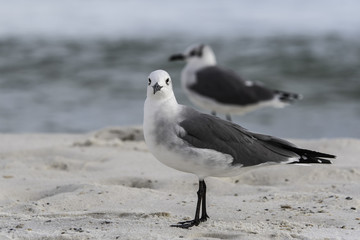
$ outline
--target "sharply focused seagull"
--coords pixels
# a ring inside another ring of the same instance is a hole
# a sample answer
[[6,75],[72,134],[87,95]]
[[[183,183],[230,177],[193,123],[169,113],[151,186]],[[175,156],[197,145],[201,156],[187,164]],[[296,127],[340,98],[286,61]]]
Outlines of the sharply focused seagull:
[[218,177],[224,177],[238,175],[241,168],[272,163],[299,163],[303,164],[314,163],[322,163],[327,164],[331,163],[327,158],[335,158],[334,155],[327,154],[299,148],[287,141],[274,137],[250,132],[238,125],[211,115],[201,113],[189,107],[178,104],[173,91],[171,78],[167,72],[162,70],[158,70],[151,73],[148,78],[147,96],[144,106],[144,120],[143,125],[145,141],[150,151],[159,161],[168,166],[181,171],[197,175],[199,179],[198,197],[195,216],[193,220],[181,222],[171,226],[186,228],[199,225],[200,222],[206,221],[208,217],[206,209],[206,185],[204,179],[209,176]]
[[302,99],[301,95],[268,88],[259,83],[243,79],[233,71],[219,67],[216,63],[216,59],[213,51],[209,45],[199,44],[201,45],[190,46],[184,53],[172,55],[169,60],[171,61],[182,60],[186,60],[186,65],[182,71],[181,76],[181,80],[182,86],[190,100],[196,105],[204,109],[211,111],[214,115],[218,112],[226,115],[226,118],[231,121],[231,114],[243,114],[257,109],[263,107],[268,106],[280,108],[298,99]]

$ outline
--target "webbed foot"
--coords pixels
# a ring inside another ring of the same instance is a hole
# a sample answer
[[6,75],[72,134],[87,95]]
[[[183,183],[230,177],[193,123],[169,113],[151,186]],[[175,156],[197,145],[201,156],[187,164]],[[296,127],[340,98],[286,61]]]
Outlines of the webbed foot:
[[171,227],[176,227],[180,228],[187,229],[194,226],[198,226],[200,224],[201,220],[194,220],[196,219],[192,220],[179,222],[176,224],[171,225]]

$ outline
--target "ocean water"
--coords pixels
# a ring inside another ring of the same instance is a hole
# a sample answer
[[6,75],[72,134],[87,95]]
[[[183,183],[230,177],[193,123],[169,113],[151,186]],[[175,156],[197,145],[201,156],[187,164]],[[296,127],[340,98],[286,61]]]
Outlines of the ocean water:
[[267,1],[200,1],[196,2],[188,1],[175,2],[169,1],[84,1],[78,0],[54,1],[36,0],[32,2],[16,0],[9,2],[2,1],[0,11],[0,131],[4,133],[45,132],[58,132],[79,133],[92,131],[109,126],[130,125],[141,125],[143,120],[143,104],[145,100],[147,77],[150,72],[159,68],[169,71],[175,84],[175,93],[180,103],[191,105],[180,87],[180,73],[185,63],[167,61],[170,55],[184,50],[188,45],[201,42],[210,44],[214,49],[219,64],[232,69],[250,80],[261,81],[267,86],[303,94],[304,99],[283,109],[266,108],[246,115],[233,117],[235,122],[253,131],[289,138],[360,137],[360,17],[356,10],[360,8],[358,1],[327,1],[323,0],[298,2],[281,0]]

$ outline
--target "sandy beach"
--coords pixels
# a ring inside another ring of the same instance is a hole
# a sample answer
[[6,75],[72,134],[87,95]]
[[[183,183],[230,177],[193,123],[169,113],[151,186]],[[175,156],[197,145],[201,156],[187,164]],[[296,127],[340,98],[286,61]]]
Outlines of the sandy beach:
[[298,146],[337,155],[332,165],[314,165],[310,166],[278,165],[245,169],[239,176],[231,178],[208,178],[208,211],[210,218],[207,222],[188,230],[169,227],[182,219],[191,219],[194,213],[196,200],[197,178],[193,175],[180,172],[164,166],[149,153],[143,139],[141,127],[113,127],[82,135],[62,134],[0,134],[0,162],[1,166],[0,185],[0,239],[303,239],[359,239],[360,233],[360,139],[347,139],[291,140]]

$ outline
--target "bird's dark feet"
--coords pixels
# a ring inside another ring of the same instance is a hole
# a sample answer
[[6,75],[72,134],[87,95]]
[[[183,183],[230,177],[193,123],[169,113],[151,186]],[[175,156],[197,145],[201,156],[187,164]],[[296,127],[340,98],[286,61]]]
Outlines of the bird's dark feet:
[[201,222],[206,222],[209,217],[206,213],[205,215],[204,215],[198,220],[192,220],[179,222],[176,224],[171,225],[171,227],[177,227],[187,229],[194,226],[198,226]]
[[192,220],[179,222],[176,224],[171,225],[171,227],[176,227],[180,228],[187,229],[194,226],[198,226],[200,224],[201,220],[194,220],[196,219]]
[[207,219],[210,217],[206,214],[204,215],[200,218],[200,222],[204,222],[208,220]]

